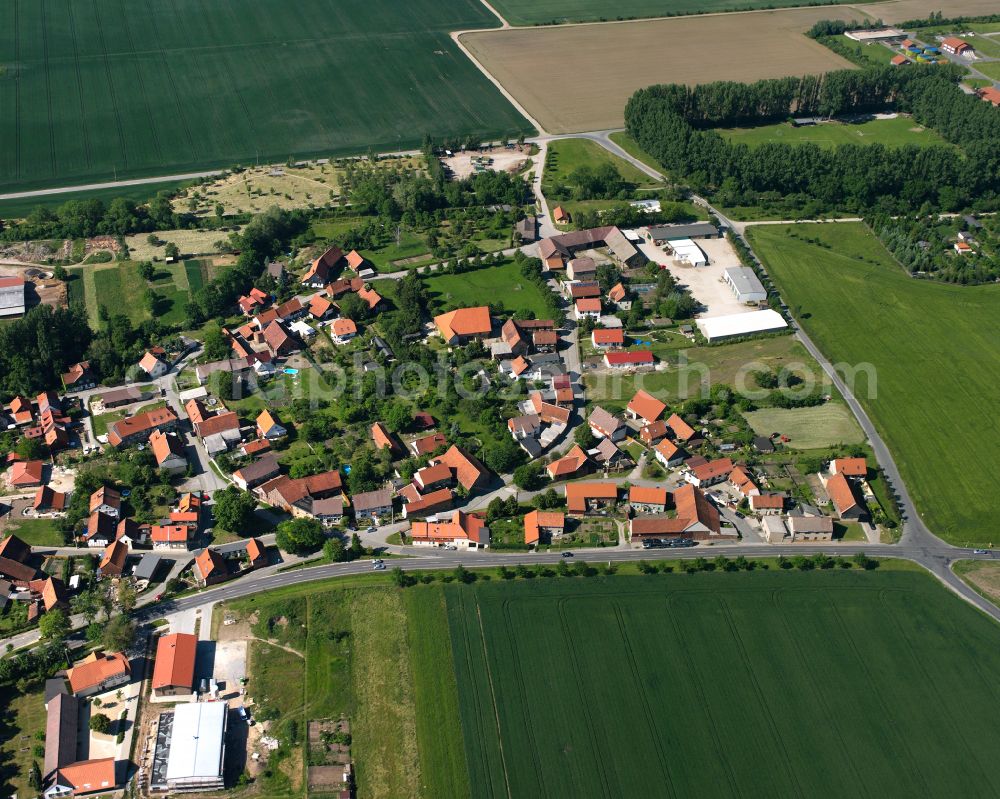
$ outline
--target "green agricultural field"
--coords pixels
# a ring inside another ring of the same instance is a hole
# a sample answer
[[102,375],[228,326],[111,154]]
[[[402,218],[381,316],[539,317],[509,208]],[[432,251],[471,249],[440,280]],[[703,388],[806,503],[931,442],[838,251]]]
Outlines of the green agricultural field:
[[425,282],[435,313],[441,313],[456,307],[493,304],[502,306],[509,313],[533,312],[537,318],[545,318],[548,312],[541,289],[523,277],[515,263],[506,263],[499,266],[488,267],[453,275],[447,274],[427,278]]
[[615,3],[604,0],[571,0],[564,2],[557,0],[497,0],[493,5],[502,16],[513,25],[527,25],[669,16],[802,5],[794,0],[772,3],[761,0],[665,0],[625,0]]
[[120,0],[50,0],[44,3],[5,2],[0,15],[0,184],[10,190],[159,174],[175,174],[238,163],[419,147],[422,137],[515,135],[531,126],[453,43],[448,31],[498,26],[497,18],[476,0],[417,0],[403,5],[393,0],[340,4],[309,0],[295,4],[293,14],[283,0],[232,0],[223,4],[181,0],[171,3],[133,2],[126,9]]
[[[537,580],[445,586],[472,797],[737,796],[987,796],[1000,791],[994,755],[1000,739],[993,709],[1000,694],[991,677],[1000,666],[1000,629],[921,571],[788,572],[773,570],[744,573]],[[955,630],[961,630],[961,646],[955,646]]]
[[[995,464],[1000,440],[1000,431],[995,422],[996,375],[1000,373],[1000,315],[1000,286],[969,287],[911,279],[861,223],[840,223],[833,225],[752,226],[748,235],[796,317],[830,361],[859,367],[853,389],[889,445],[921,515],[934,532],[952,542],[987,542],[996,540],[993,495],[968,476],[969,463]],[[870,380],[860,367],[872,366],[877,377]]]
[[777,431],[791,440],[786,446],[802,450],[827,448],[841,444],[859,444],[865,440],[864,433],[845,404],[838,402],[830,402],[820,406],[788,409],[774,408],[765,408],[744,414],[749,424],[758,435],[768,436]]
[[829,148],[845,144],[880,143],[887,146],[897,147],[907,145],[927,146],[948,144],[935,131],[924,128],[905,115],[890,119],[880,119],[859,123],[826,122],[821,124],[795,127],[786,122],[749,128],[721,129],[717,132],[734,143],[743,143],[753,147],[768,143],[810,143]]

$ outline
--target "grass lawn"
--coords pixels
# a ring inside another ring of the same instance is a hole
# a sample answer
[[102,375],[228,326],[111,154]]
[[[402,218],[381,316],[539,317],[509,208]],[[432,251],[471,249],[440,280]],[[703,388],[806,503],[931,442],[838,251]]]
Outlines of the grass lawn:
[[733,143],[742,143],[753,147],[768,143],[812,143],[824,147],[834,147],[845,144],[880,143],[887,146],[922,145],[948,145],[934,130],[924,128],[907,116],[898,116],[893,119],[882,119],[859,123],[826,122],[815,125],[795,127],[786,122],[749,128],[719,129],[720,134]]
[[[991,795],[998,787],[993,753],[1000,742],[993,711],[996,690],[991,677],[1000,666],[1000,629],[921,571],[781,571],[773,569],[745,573],[604,577],[483,583],[445,586],[472,796],[714,796]],[[954,646],[956,628],[962,630],[962,647]],[[947,692],[941,687],[941,675],[949,675]]]
[[[767,368],[776,370],[797,365],[796,373],[808,374],[817,386],[820,382],[821,370],[801,345],[791,336],[778,336],[715,346],[694,346],[681,335],[653,334],[652,351],[658,360],[672,365],[669,370],[630,374],[588,372],[585,377],[588,404],[600,404],[609,410],[620,411],[626,406],[639,388],[643,388],[665,402],[680,401],[700,395],[703,386],[725,384],[740,390],[756,389],[756,385],[750,376],[750,372]],[[651,340],[644,333],[643,340]]]
[[661,185],[630,163],[614,155],[595,142],[585,139],[563,139],[549,142],[548,146],[542,183],[543,192],[548,196],[555,185],[559,184],[574,187],[570,175],[584,165],[594,169],[610,163],[623,179],[634,184],[639,188],[651,188]]
[[852,523],[834,522],[834,539],[845,541],[858,541],[862,542],[867,541],[867,537],[859,523]]
[[65,540],[57,525],[58,520],[49,518],[21,518],[20,520],[12,521],[6,532],[15,534],[29,545],[40,547],[60,547],[65,545]]
[[757,435],[769,436],[774,432],[778,432],[792,439],[785,446],[796,449],[820,449],[842,444],[858,444],[865,440],[864,433],[846,405],[839,402],[830,402],[820,406],[788,409],[766,408],[743,414]]
[[542,292],[535,284],[525,279],[515,264],[507,263],[454,275],[446,274],[427,278],[425,282],[435,313],[440,313],[459,306],[496,304],[501,305],[509,313],[533,312],[537,318],[546,318],[548,311]]
[[43,745],[43,741],[35,740],[36,733],[44,732],[46,720],[43,691],[39,688],[25,693],[15,690],[13,686],[0,686],[0,704],[4,709],[3,718],[0,722],[0,788],[6,796],[33,796],[37,793],[29,787],[28,782],[32,762],[36,760],[41,768],[43,759],[35,756],[32,750],[37,745]]
[[[986,542],[995,538],[992,516],[995,504],[991,493],[968,477],[968,463],[995,463],[1000,434],[995,422],[996,375],[1000,372],[1000,318],[997,314],[1000,286],[965,287],[911,279],[861,223],[839,223],[835,225],[765,226],[750,228],[750,238],[801,324],[833,363],[859,366],[853,390],[885,437],[922,516],[935,533],[952,542]],[[868,363],[876,372],[870,380],[860,367]]]
[[984,62],[980,61],[975,64],[976,69],[994,80],[1000,80],[1000,61],[988,62]]
[[630,155],[656,170],[662,173],[664,168],[653,157],[646,153],[630,135],[624,131],[620,131],[610,134],[610,139],[624,150]]
[[10,190],[159,174],[175,174],[236,164],[282,162],[288,159],[418,147],[425,132],[439,139],[470,134],[487,139],[530,131],[530,125],[450,39],[449,31],[499,26],[496,16],[474,0],[415,0],[402,11],[394,0],[379,0],[346,8],[315,0],[298,3],[292,15],[282,0],[234,0],[228,3],[137,3],[125,15],[118,0],[96,0],[92,3],[52,0],[45,4],[4,4],[0,17],[0,61],[7,69],[0,83],[0,183]]

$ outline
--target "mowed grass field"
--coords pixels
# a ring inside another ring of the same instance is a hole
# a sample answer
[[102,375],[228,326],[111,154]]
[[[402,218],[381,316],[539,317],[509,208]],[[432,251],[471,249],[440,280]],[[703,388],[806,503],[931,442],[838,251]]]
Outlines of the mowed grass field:
[[764,408],[743,414],[756,434],[766,436],[776,432],[789,437],[788,447],[796,449],[820,449],[842,444],[861,444],[866,437],[846,405],[840,402],[829,402],[821,406],[785,409],[779,408]]
[[625,181],[633,184],[638,188],[653,188],[660,184],[632,164],[616,156],[595,142],[587,139],[562,139],[548,143],[542,183],[543,193],[549,194],[553,187],[560,184],[573,188],[572,173],[579,168],[585,166],[595,169],[609,163]]
[[[849,62],[803,34],[818,19],[856,19],[858,12],[845,6],[822,7],[618,23],[512,29],[464,34],[460,41],[549,133],[566,133],[622,127],[624,107],[630,95],[639,88],[658,83],[705,83],[720,80],[752,81],[757,79],[824,72],[853,66]],[[610,10],[609,18],[621,12]]]
[[[993,677],[1000,665],[1000,629],[922,572],[759,572],[521,581],[445,587],[473,797],[736,796],[986,796],[1000,792],[994,754],[1000,740],[993,710],[1000,694]],[[961,646],[955,646],[955,630],[962,630]]]
[[22,2],[11,0],[0,9],[0,184],[8,190],[153,174],[174,174],[201,168],[309,156],[419,147],[423,135],[514,135],[531,127],[450,40],[448,31],[498,26],[497,18],[476,0],[415,0],[404,5],[391,0],[302,1],[291,10],[282,0],[227,0],[210,3],[182,0],[165,3],[115,0]]
[[989,542],[997,539],[993,516],[998,507],[995,493],[969,477],[969,464],[981,464],[987,471],[999,462],[1000,430],[996,424],[996,377],[1000,372],[1000,286],[964,287],[911,279],[861,223],[839,223],[835,225],[751,226],[749,237],[803,327],[833,364],[872,365],[878,380],[870,381],[861,369],[853,389],[889,445],[920,513],[933,531],[951,542]]
[[747,144],[752,147],[770,143],[812,143],[822,147],[831,148],[845,144],[860,144],[879,143],[892,147],[908,145],[947,145],[946,141],[936,132],[921,126],[908,116],[898,116],[890,119],[876,119],[860,123],[828,122],[816,125],[794,127],[788,122],[749,128],[719,129],[719,133],[731,142]]
[[537,318],[546,318],[547,309],[541,289],[523,277],[514,263],[506,263],[498,266],[488,267],[453,275],[442,275],[426,278],[425,282],[435,314],[442,313],[453,308],[472,305],[501,305],[509,313],[533,312]]

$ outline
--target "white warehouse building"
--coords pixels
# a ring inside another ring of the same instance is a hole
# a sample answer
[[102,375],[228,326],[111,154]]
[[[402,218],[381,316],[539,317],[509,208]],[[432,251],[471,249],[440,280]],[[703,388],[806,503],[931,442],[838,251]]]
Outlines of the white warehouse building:
[[698,328],[709,342],[735,337],[782,330],[788,327],[783,317],[775,311],[770,309],[727,315],[701,318],[696,320]]
[[224,788],[223,769],[228,706],[226,702],[197,702],[177,705],[174,711],[165,778],[167,788],[172,792],[197,792]]
[[676,260],[685,262],[693,266],[704,266],[708,263],[706,255],[700,247],[691,239],[672,239],[668,241],[668,245],[673,251]]
[[724,278],[738,300],[742,303],[747,304],[761,302],[767,300],[767,292],[755,273],[751,268],[744,266],[725,268]]

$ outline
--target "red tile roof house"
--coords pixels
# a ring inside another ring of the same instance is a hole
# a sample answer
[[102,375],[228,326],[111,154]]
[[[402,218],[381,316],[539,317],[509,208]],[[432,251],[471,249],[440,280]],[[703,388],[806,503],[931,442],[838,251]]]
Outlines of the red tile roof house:
[[451,509],[454,503],[454,493],[451,488],[445,487],[420,495],[415,500],[402,504],[402,515],[404,519],[424,517]]
[[73,694],[80,698],[91,696],[127,683],[131,677],[129,663],[125,655],[120,652],[106,654],[100,650],[96,650],[73,667],[67,670],[67,679]]
[[67,504],[68,494],[56,491],[48,486],[42,486],[37,490],[32,508],[38,513],[50,512],[60,512],[64,510]]
[[155,697],[163,697],[188,695],[193,692],[197,643],[197,636],[187,633],[175,633],[159,637],[157,645],[152,681],[152,692]]
[[575,317],[578,321],[587,318],[597,320],[601,315],[602,309],[601,300],[598,298],[583,298],[575,301]]
[[600,328],[593,330],[591,336],[592,344],[595,348],[602,349],[606,348],[611,349],[618,349],[624,346],[624,333],[622,328],[614,328],[606,329]]
[[647,350],[637,350],[635,351],[623,351],[605,352],[604,357],[604,363],[606,367],[614,369],[630,369],[653,368],[655,364],[655,360],[651,351]]
[[103,486],[91,494],[89,502],[89,512],[101,512],[117,519],[120,515],[122,500],[120,492],[115,488],[107,486]]
[[662,439],[654,448],[654,456],[665,468],[675,468],[684,462],[686,456],[685,452],[672,442],[666,439]]
[[337,266],[344,256],[342,250],[336,246],[332,246],[314,260],[300,282],[306,286],[317,289],[321,289],[331,282],[331,272]]
[[116,517],[95,510],[88,517],[83,537],[88,548],[104,548],[116,539],[118,521]]
[[154,429],[163,432],[173,430],[178,425],[178,416],[169,408],[161,408],[124,419],[110,425],[108,429],[108,442],[116,448],[146,442]]
[[783,495],[779,494],[759,494],[750,496],[750,509],[762,515],[774,515],[779,514],[783,511],[785,499]]
[[696,431],[689,425],[678,415],[674,412],[667,420],[667,426],[671,429],[674,439],[683,442],[687,442],[696,435]]
[[563,457],[549,464],[546,468],[549,477],[552,481],[570,479],[588,474],[592,471],[593,465],[587,454],[579,444],[575,444],[571,450]]
[[213,549],[206,548],[196,556],[194,564],[194,573],[199,583],[204,586],[208,586],[220,583],[236,576],[236,572],[230,569],[229,562]]
[[371,433],[374,444],[377,450],[388,449],[393,456],[399,455],[403,452],[403,448],[396,435],[392,433],[380,422],[376,422],[371,429]]
[[7,480],[11,488],[18,489],[39,488],[44,482],[45,463],[39,459],[32,461],[17,461],[10,467]]
[[617,504],[618,498],[618,486],[614,483],[592,482],[582,482],[580,483],[570,483],[565,486],[565,494],[568,512],[574,515],[583,515],[589,513],[599,512],[610,508]]
[[625,439],[627,430],[625,424],[620,418],[599,406],[595,406],[588,420],[589,427],[595,436],[609,438],[613,441],[619,441]]
[[850,483],[843,473],[837,473],[827,479],[825,485],[826,490],[840,519],[849,520],[860,520],[866,516],[866,509],[857,498]]
[[631,486],[629,490],[629,506],[635,514],[657,513],[663,513],[667,510],[668,494],[666,488],[658,487]]
[[408,446],[413,455],[417,457],[428,455],[441,448],[447,446],[447,440],[444,434],[438,432],[429,435],[417,438],[410,442]]
[[712,540],[727,540],[736,538],[737,534],[723,531],[718,511],[707,499],[702,491],[691,485],[685,485],[673,493],[673,501],[676,512],[675,517],[654,516],[637,517],[630,521],[630,536],[633,543],[652,538],[666,539],[687,538],[701,541]]
[[450,522],[432,522],[418,521],[412,523],[409,534],[413,546],[444,546],[453,545],[460,549],[478,549],[488,547],[490,542],[490,530],[479,516],[456,510]]
[[720,458],[694,467],[685,475],[685,479],[691,484],[700,488],[711,486],[723,481],[733,469],[733,462],[728,458]]
[[425,467],[417,471],[414,475],[413,481],[418,487],[421,493],[426,493],[427,491],[451,485],[455,479],[451,469],[446,464],[440,463],[436,465]]
[[647,446],[652,446],[666,437],[668,429],[664,420],[662,419],[643,426],[640,431],[640,440]]
[[442,455],[435,459],[432,463],[444,463],[452,470],[458,483],[470,494],[486,486],[490,479],[491,472],[476,458],[457,445],[453,445]]
[[867,476],[867,467],[866,458],[841,458],[832,460],[830,464],[830,474],[842,474],[848,478],[856,478],[865,479]]
[[90,361],[84,361],[70,366],[67,372],[61,376],[62,382],[64,387],[67,392],[73,392],[87,390],[96,387],[97,383],[97,379],[90,367]]
[[639,420],[648,425],[660,419],[668,406],[644,390],[639,390],[629,402],[625,412],[627,417],[634,420]]
[[271,412],[266,409],[259,414],[256,420],[257,433],[260,439],[275,440],[285,437],[287,434],[287,429],[281,425]]
[[19,587],[25,587],[38,576],[39,572],[30,562],[33,553],[30,546],[14,535],[10,535],[0,540],[0,577],[9,581]]
[[565,530],[565,515],[561,512],[553,512],[534,510],[524,516],[525,545],[535,545],[545,542],[550,542],[555,538],[561,537]]
[[153,549],[182,550],[187,550],[189,546],[190,527],[185,524],[153,525],[150,529],[150,538]]
[[98,567],[98,574],[102,577],[120,577],[123,575],[127,560],[128,554],[128,546],[120,541],[115,540],[110,543],[105,550]]
[[473,339],[481,339],[489,336],[492,330],[492,321],[487,305],[478,307],[457,309],[434,317],[434,322],[445,342],[449,344],[463,344]]
[[167,373],[169,366],[160,358],[151,352],[147,351],[138,363],[138,367],[148,374],[150,378],[154,379],[158,378]]
[[736,466],[729,475],[728,480],[731,485],[745,497],[751,497],[760,495],[760,490],[750,474],[746,470],[743,466]]
[[149,437],[150,446],[157,463],[158,468],[168,473],[175,474],[185,471],[188,465],[185,446],[179,437],[173,433],[166,433],[156,430]]

